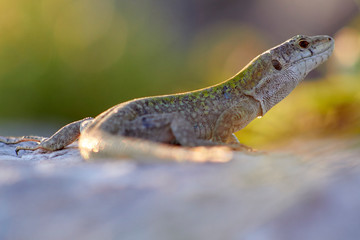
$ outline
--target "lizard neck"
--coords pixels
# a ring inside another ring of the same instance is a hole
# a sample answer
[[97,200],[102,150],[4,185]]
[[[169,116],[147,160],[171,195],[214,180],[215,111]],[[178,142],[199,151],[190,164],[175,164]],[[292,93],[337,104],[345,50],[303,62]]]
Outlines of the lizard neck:
[[298,84],[302,79],[299,74],[294,74],[289,70],[285,70],[281,72],[274,72],[272,65],[271,67],[272,58],[270,52],[265,52],[257,57],[238,73],[234,76],[221,84],[223,87],[227,87],[231,89],[236,89],[239,93],[252,98],[260,103],[260,111],[259,116],[262,116],[275,105],[287,96]]
[[[262,82],[266,74],[263,70],[267,68],[267,62],[269,57],[267,53],[260,55],[252,61],[239,72],[231,78],[208,89],[213,96],[225,102],[231,102],[232,105],[242,102],[246,98],[253,102],[252,106],[253,105],[259,106],[259,110],[256,116],[261,116],[265,114],[266,111],[260,99],[257,98],[255,92],[256,87]],[[228,104],[224,104],[225,107]]]

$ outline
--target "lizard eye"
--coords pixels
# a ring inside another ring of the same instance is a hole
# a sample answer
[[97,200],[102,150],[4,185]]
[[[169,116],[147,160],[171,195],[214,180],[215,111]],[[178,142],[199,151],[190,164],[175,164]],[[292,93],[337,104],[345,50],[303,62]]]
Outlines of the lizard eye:
[[279,61],[274,59],[273,61],[272,59],[272,64],[275,69],[277,70],[281,70],[282,68],[282,67]]
[[301,40],[299,43],[299,46],[302,48],[307,48],[309,44],[309,42],[305,40]]

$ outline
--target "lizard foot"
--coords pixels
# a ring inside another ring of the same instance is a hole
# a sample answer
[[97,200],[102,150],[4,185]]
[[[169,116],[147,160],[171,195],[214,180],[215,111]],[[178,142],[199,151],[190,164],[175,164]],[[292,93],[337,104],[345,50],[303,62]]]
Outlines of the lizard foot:
[[245,152],[252,155],[260,155],[267,154],[267,152],[262,150],[258,150],[240,143],[238,144],[229,144],[228,147],[232,150],[234,151]]
[[15,151],[17,156],[19,154],[17,153],[21,150],[30,150],[34,151],[35,150],[43,148],[41,146],[37,146],[33,147],[27,146],[22,147],[18,146],[20,147],[16,147]]
[[240,143],[232,143],[230,144],[226,144],[226,146],[228,146],[231,150],[236,151],[252,153],[262,153],[262,151],[260,151],[251,147],[245,145]]

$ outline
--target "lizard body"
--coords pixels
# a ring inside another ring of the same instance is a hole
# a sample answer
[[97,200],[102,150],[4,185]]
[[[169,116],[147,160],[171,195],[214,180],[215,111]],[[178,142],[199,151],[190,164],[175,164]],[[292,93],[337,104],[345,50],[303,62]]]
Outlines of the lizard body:
[[[263,115],[272,107],[288,95],[309,72],[328,59],[332,52],[334,45],[333,39],[328,36],[316,36],[310,37],[298,35],[279,45],[259,55],[237,74],[228,80],[213,86],[195,91],[171,95],[159,96],[137,99],[117,105],[102,113],[94,119],[88,118],[68,124],[49,138],[37,139],[26,137],[16,139],[0,140],[9,143],[14,143],[30,140],[39,141],[39,145],[35,147],[18,147],[17,150],[34,150],[40,148],[52,151],[61,149],[75,140],[80,136],[79,146],[83,157],[88,158],[91,154],[98,153],[113,156],[121,156],[125,155],[136,156],[136,152],[141,151],[147,154],[152,154],[152,148],[166,148],[163,144],[173,144],[191,147],[220,145],[243,149],[245,147],[239,143],[233,133],[243,128],[255,118]],[[171,149],[181,155],[181,149],[175,147]]]

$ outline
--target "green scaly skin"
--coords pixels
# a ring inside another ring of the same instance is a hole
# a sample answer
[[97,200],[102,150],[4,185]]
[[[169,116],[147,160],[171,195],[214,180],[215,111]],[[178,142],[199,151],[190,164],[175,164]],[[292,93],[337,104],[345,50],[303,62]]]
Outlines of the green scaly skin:
[[[288,95],[309,72],[328,59],[332,52],[335,43],[332,38],[326,35],[309,37],[298,35],[258,56],[237,74],[229,80],[213,86],[195,91],[171,95],[142,98],[119,104],[101,114],[94,119],[88,118],[67,125],[50,137],[39,141],[39,145],[35,147],[18,147],[17,150],[34,150],[40,148],[52,151],[61,149],[74,141],[80,136],[80,150],[85,159],[95,154],[113,157],[128,155],[136,157],[141,150],[144,155],[150,154],[166,158],[170,155],[159,156],[166,150],[166,146],[161,144],[173,144],[191,147],[200,146],[212,146],[216,145],[229,146],[234,149],[247,149],[240,144],[233,133],[243,128],[255,118],[263,115],[272,107]],[[23,138],[0,141],[10,143],[39,139]],[[175,154],[182,155],[181,150]],[[153,154],[155,147],[158,153]]]

